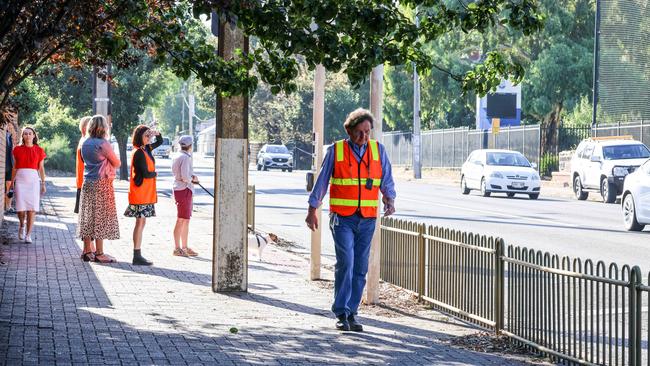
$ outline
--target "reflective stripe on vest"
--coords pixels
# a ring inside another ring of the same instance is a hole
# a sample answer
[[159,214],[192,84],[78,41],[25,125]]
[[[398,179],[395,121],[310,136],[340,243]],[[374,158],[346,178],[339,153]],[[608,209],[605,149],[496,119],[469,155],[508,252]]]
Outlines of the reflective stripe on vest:
[[[367,178],[358,179],[356,178],[347,178],[349,179],[341,178],[331,178],[330,180],[330,184],[343,185],[347,185],[358,186],[360,182],[362,186],[366,186],[365,185],[367,181]],[[381,179],[373,179],[373,186],[375,186],[379,187],[381,184]]]
[[378,207],[378,200],[362,200],[346,199],[342,199],[332,198],[334,199],[330,199],[330,204],[333,205],[348,206],[353,207],[357,207],[360,202],[361,207]]
[[135,204],[139,205],[148,204],[153,204],[157,202],[156,182],[156,178],[143,178],[142,184],[139,186],[135,186],[135,174],[134,161],[135,153],[139,150],[143,151],[147,164],[147,169],[150,173],[155,171],[155,166],[154,161],[149,154],[143,149],[135,149],[132,155],[130,171],[130,177],[128,197],[129,204]]
[[[330,182],[330,211],[343,216],[350,216],[358,212],[364,217],[377,217],[379,190],[381,183],[382,171],[377,140],[369,140],[367,147],[361,162],[356,160],[355,155],[347,141],[341,140],[335,143],[335,160],[333,172]],[[365,187],[369,179],[373,179],[371,189]]]

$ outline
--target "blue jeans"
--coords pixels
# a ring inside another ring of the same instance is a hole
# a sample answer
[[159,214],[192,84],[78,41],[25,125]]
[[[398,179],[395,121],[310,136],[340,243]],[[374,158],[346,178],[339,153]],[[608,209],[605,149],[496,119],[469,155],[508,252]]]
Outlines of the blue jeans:
[[356,315],[366,282],[366,278],[371,241],[374,233],[376,218],[364,218],[357,214],[345,217],[333,214],[330,218],[330,227],[334,239],[336,256],[334,302],[332,306],[332,310],[336,316],[345,315]]

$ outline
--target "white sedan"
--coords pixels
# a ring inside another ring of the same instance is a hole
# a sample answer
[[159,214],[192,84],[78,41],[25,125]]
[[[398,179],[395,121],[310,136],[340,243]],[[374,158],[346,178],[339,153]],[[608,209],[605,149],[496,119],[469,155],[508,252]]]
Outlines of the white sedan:
[[508,197],[512,197],[516,194],[527,194],[530,199],[538,199],[540,192],[540,177],[536,170],[536,166],[532,164],[520,153],[515,151],[483,149],[473,151],[461,168],[461,190],[463,194],[469,194],[472,189],[480,190],[481,194],[486,197],[493,193],[506,193]]
[[626,176],[624,183],[622,199],[621,198],[624,220],[624,225],[627,231],[640,231],[644,229],[645,225],[650,225],[650,160],[648,160],[632,173]]

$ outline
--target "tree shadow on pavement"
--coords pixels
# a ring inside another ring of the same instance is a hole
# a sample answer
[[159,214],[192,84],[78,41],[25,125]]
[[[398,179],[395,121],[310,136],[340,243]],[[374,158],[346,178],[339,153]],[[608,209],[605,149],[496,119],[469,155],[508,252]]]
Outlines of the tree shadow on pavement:
[[[80,248],[71,230],[73,218],[49,216],[36,225],[35,232],[39,239],[32,244],[11,244],[2,247],[4,265],[0,265],[0,364],[18,365],[25,364],[195,364],[320,365],[343,364],[431,364],[447,365],[524,364],[505,356],[483,354],[451,347],[444,342],[448,334],[385,320],[361,317],[368,330],[364,333],[341,333],[333,329],[334,320],[327,309],[318,308],[323,302],[317,289],[296,286],[309,286],[304,279],[295,279],[300,270],[278,270],[281,263],[257,263],[252,271],[266,271],[250,284],[250,293],[211,293],[211,277],[206,274],[160,267],[136,268],[125,262],[110,265],[88,264],[79,260]],[[6,222],[8,232],[16,231],[15,222]],[[274,269],[276,278],[269,276]]]

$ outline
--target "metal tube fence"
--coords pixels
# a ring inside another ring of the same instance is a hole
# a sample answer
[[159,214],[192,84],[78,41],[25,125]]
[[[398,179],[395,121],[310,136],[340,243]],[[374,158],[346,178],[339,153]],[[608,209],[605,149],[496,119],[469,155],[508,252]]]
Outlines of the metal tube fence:
[[[622,266],[558,256],[531,249],[505,245],[502,239],[480,235],[391,218],[382,218],[381,279],[412,291],[435,308],[510,337],[514,341],[530,346],[559,361],[571,364],[592,365],[650,365],[648,354],[648,341],[650,337],[650,318],[647,313],[650,299],[650,286],[643,284],[640,267]],[[647,279],[650,284],[650,272]]]

